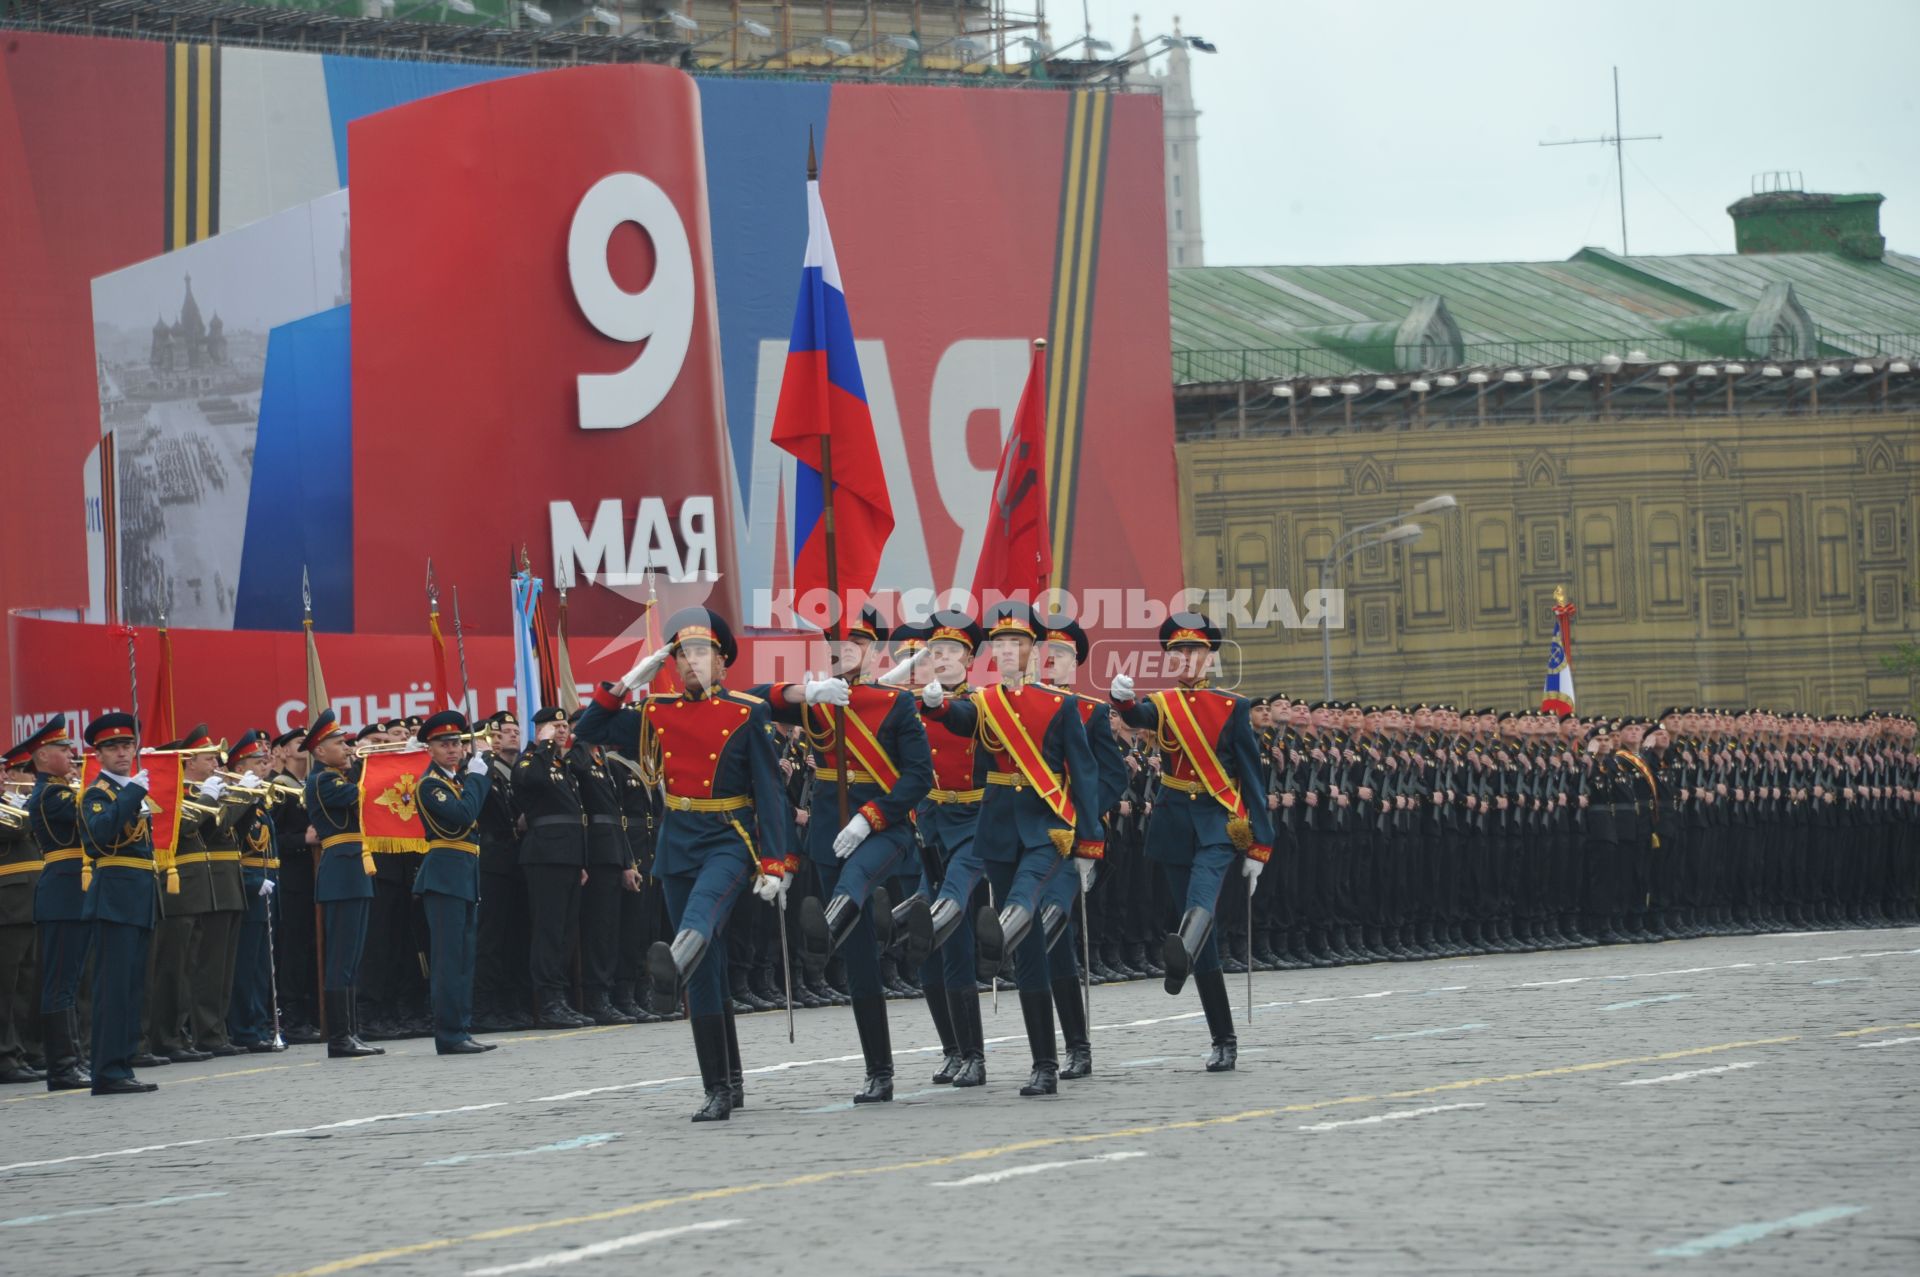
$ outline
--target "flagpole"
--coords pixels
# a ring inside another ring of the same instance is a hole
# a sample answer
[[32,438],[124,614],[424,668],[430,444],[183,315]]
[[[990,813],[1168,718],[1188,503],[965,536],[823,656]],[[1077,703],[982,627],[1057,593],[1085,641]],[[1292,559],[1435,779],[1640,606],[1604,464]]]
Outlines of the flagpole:
[[[467,699],[471,690],[458,597],[457,584],[452,589],[453,620],[461,679],[461,696],[460,703],[464,710],[467,705]],[[474,714],[477,715],[478,705],[477,698],[472,708]]]
[[[833,610],[829,617],[830,628],[828,634],[830,644],[837,644],[846,632],[839,583],[831,440],[831,430],[819,435],[823,497],[823,519],[827,584]],[[840,824],[844,827],[849,821],[849,779],[846,744],[847,734],[845,705],[834,706],[836,752],[836,783]],[[810,128],[807,168],[807,181],[811,184],[818,182],[817,158]]]

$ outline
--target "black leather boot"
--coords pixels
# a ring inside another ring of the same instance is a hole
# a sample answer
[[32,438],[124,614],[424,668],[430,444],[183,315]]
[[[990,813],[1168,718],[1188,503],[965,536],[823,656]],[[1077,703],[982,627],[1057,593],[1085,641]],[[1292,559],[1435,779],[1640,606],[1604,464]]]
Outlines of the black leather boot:
[[735,1015],[730,1010],[724,1014],[726,1057],[725,1075],[729,1094],[730,1108],[736,1110],[743,1108],[745,1103],[743,1067],[738,1042]]
[[933,1074],[931,1080],[940,1085],[950,1084],[963,1063],[955,1032],[952,1012],[946,989],[929,988],[926,992],[926,1005],[942,1046],[943,1060],[941,1067]]
[[655,1018],[653,1014],[641,1007],[635,999],[634,986],[630,983],[616,983],[611,992],[610,999],[611,1005],[632,1021],[638,1023],[653,1022]]
[[[690,1021],[705,1097],[704,1105],[691,1117],[693,1122],[727,1121],[732,1109],[728,1069],[725,1017],[719,1013],[693,1016]],[[664,944],[656,944],[654,948],[665,948]]]
[[835,952],[846,940],[861,918],[861,908],[847,895],[836,895],[823,906],[817,897],[809,896],[801,902],[799,915],[803,964],[810,973],[822,973]]
[[82,1090],[91,1087],[91,1080],[80,1060],[77,1045],[72,1034],[72,1009],[42,1014],[41,1019],[47,1067],[45,1079],[47,1091]]
[[980,995],[974,989],[947,990],[946,998],[962,1063],[951,1084],[959,1088],[982,1086],[986,1080],[984,1061],[984,1040],[980,1009]]
[[884,996],[854,997],[852,1008],[866,1068],[866,1078],[862,1089],[852,1098],[855,1104],[891,1102],[894,1094],[894,1072],[886,1000]]
[[635,1017],[626,1014],[615,1006],[604,992],[587,994],[582,1012],[598,1026],[622,1025],[636,1023]]
[[326,1019],[328,1028],[328,1058],[359,1058],[381,1054],[384,1050],[361,1043],[355,1036],[348,990],[326,990],[324,994]]
[[891,916],[893,943],[897,951],[900,964],[907,970],[918,970],[935,947],[935,933],[930,906],[924,897],[917,894],[910,897],[892,911]]
[[656,941],[650,946],[646,962],[652,1008],[657,1014],[668,1015],[679,1009],[687,977],[703,958],[708,946],[707,937],[690,930],[682,930],[671,943]]
[[1195,973],[1193,977],[1213,1043],[1205,1064],[1207,1072],[1234,1071],[1237,1063],[1237,1038],[1234,1029],[1230,1000],[1222,971]]
[[1205,941],[1213,921],[1212,913],[1198,907],[1188,908],[1182,918],[1178,931],[1167,936],[1163,944],[1164,987],[1167,994],[1179,994],[1192,971],[1195,958]]
[[1024,1097],[1049,1096],[1057,1093],[1058,1067],[1055,1045],[1052,998],[1048,991],[1031,992],[1022,990],[1019,997],[1033,1061],[1029,1082],[1018,1093]]
[[1052,982],[1052,996],[1066,1050],[1066,1062],[1059,1072],[1060,1080],[1075,1080],[1089,1076],[1093,1070],[1089,1030],[1082,986],[1071,979],[1057,979]]

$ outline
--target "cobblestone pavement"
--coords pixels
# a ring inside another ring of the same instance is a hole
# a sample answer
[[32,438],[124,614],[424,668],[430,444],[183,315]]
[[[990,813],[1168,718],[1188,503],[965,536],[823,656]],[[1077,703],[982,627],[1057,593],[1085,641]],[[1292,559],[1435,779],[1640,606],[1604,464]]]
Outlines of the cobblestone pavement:
[[1205,1075],[1198,1001],[1147,982],[1094,989],[1096,1074],[1046,1100],[1017,1098],[1027,1059],[1014,996],[987,1014],[990,1085],[971,1092],[932,1087],[934,1032],[918,1002],[891,1004],[900,1076],[894,1105],[851,1107],[861,1068],[848,1010],[802,1012],[791,1047],[781,1014],[741,1018],[750,1103],[726,1125],[689,1125],[698,1094],[685,1026],[659,1025],[511,1037],[489,1056],[438,1059],[427,1042],[392,1043],[386,1058],[328,1063],[318,1047],[153,1071],[159,1093],[119,1099],[0,1090],[0,1270],[26,1274],[623,1272],[678,1273],[1637,1273],[1645,1271],[1884,1274],[1920,1272],[1920,929],[1755,937],[1255,975],[1250,1026],[1244,976],[1231,979],[1242,1042],[1238,1073]]

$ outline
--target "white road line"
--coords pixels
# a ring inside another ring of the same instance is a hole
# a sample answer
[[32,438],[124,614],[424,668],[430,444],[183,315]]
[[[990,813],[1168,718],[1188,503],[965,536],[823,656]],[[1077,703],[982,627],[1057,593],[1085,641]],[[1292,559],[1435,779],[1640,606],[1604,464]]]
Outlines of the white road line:
[[367,1116],[302,1128],[288,1128],[273,1131],[201,1138],[45,1159],[18,1162],[0,1165],[0,1174],[27,1169],[128,1156],[222,1143],[245,1142],[306,1135],[403,1120],[415,1120],[488,1110],[506,1106],[507,1102],[501,1101],[439,1110],[429,1110]]
[[1088,1158],[1028,1165],[975,1175],[954,1181],[936,1181],[933,1186],[948,1187],[975,1186],[1001,1182],[1010,1179],[1070,1167],[1142,1158],[1148,1155],[1145,1151],[1132,1150],[1111,1153]]
[[1631,1079],[1618,1084],[1622,1086],[1636,1086],[1658,1084],[1729,1072],[1757,1067],[1757,1062],[1737,1062],[1731,1064],[1681,1072],[1652,1078]]
[[1666,1258],[1690,1258],[1754,1241],[1781,1231],[1811,1227],[1841,1219],[1862,1212],[1864,1206],[1830,1206],[1778,1220],[1740,1225],[1656,1251],[1654,1256]]
[[1462,1025],[1426,1029],[1395,1033],[1373,1035],[1372,1040],[1379,1041],[1407,1039],[1459,1032],[1476,1031],[1490,1027],[1485,1023],[1471,1023]]
[[46,1214],[23,1216],[0,1221],[0,1228],[25,1226],[55,1220],[97,1215],[111,1212],[152,1207],[161,1207],[227,1196],[228,1192],[221,1190],[158,1198],[146,1201],[70,1210]]
[[1889,1039],[1861,1044],[1859,1049],[1871,1049],[1920,1042],[1920,1037],[1903,1037],[1901,1038]]
[[1813,986],[1828,986],[1858,982],[1873,982],[1867,977],[1844,977],[1842,978],[1830,978],[1812,981]]
[[601,1145],[618,1138],[620,1133],[615,1132],[584,1135],[559,1142],[522,1150],[457,1155],[423,1162],[424,1166],[455,1166],[477,1161],[492,1160],[523,1157]]
[[1672,1002],[1691,998],[1696,995],[1685,993],[1676,993],[1640,999],[1620,1002],[1601,1007],[1600,1011],[1607,1012],[1638,1008],[1646,1006]]
[[466,1277],[498,1277],[568,1265],[632,1247],[681,1235],[725,1229],[743,1222],[738,1219],[727,1219],[647,1231],[584,1246],[542,1255],[520,1263],[470,1270]]
[[1296,1129],[1305,1132],[1324,1132],[1349,1127],[1373,1125],[1437,1113],[1460,1110],[1480,1109],[1487,1106],[1483,1103],[1464,1103],[1403,1110],[1363,1118],[1332,1121],[1300,1126]]

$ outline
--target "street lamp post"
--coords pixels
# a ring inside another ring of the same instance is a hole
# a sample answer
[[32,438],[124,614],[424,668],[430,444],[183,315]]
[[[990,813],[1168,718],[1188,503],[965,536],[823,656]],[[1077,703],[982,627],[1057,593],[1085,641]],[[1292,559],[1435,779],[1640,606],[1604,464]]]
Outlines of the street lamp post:
[[[1318,564],[1319,588],[1326,593],[1329,572],[1337,565],[1342,565],[1354,555],[1366,549],[1418,538],[1425,531],[1420,525],[1403,522],[1412,516],[1454,509],[1457,505],[1456,499],[1449,493],[1427,499],[1406,512],[1361,525],[1341,535]],[[1323,620],[1323,699],[1331,700],[1333,695],[1331,644],[1331,626]],[[1389,525],[1398,525],[1377,537],[1357,543],[1342,551],[1342,544],[1373,530]]]

